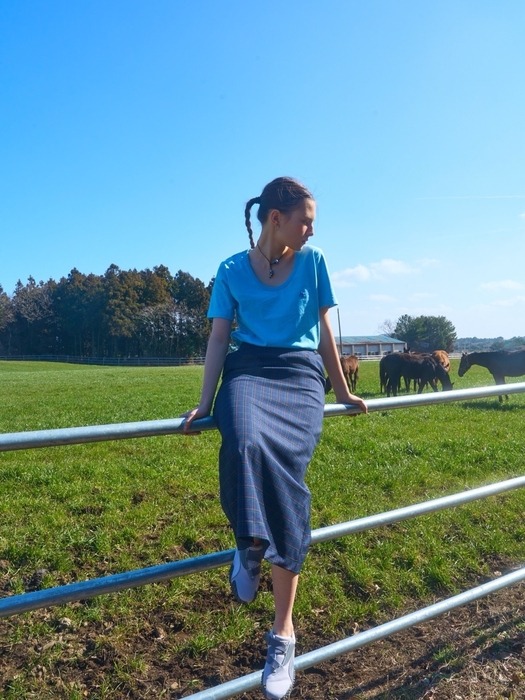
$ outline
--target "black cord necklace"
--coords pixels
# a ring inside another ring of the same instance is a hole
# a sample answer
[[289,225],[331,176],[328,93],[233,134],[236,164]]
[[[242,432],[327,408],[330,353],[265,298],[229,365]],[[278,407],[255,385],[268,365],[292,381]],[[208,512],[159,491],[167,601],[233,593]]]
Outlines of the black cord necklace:
[[285,251],[278,257],[273,259],[268,258],[264,253],[257,242],[256,246],[259,251],[267,261],[269,265],[269,277],[270,279],[274,276],[275,272],[273,269],[273,266],[278,264],[283,256]]

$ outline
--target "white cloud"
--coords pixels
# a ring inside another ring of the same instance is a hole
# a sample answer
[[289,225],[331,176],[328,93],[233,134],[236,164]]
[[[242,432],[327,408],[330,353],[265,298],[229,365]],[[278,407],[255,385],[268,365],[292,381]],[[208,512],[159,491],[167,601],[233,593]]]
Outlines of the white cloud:
[[393,259],[384,259],[378,262],[370,264],[371,273],[374,278],[382,278],[385,276],[392,276],[412,274],[416,272],[415,268],[411,267],[408,263]]
[[389,258],[385,258],[377,262],[373,262],[367,265],[361,264],[354,267],[335,272],[331,275],[334,286],[339,288],[348,287],[354,287],[359,283],[373,281],[384,281],[392,277],[396,277],[416,275],[420,273],[422,268],[438,265],[438,261],[430,259],[424,259],[417,262],[418,268],[406,262]]
[[492,304],[493,307],[506,307],[508,308],[525,304],[525,296],[517,295],[517,296],[510,298],[498,300],[495,300]]
[[331,275],[334,286],[339,287],[349,287],[356,286],[356,283],[368,281],[371,277],[371,273],[370,269],[363,265],[359,265],[355,267],[336,272]]
[[513,280],[499,280],[501,281],[496,281],[484,283],[480,285],[480,288],[488,291],[511,290],[516,291],[520,290],[525,289],[525,285],[523,283]]

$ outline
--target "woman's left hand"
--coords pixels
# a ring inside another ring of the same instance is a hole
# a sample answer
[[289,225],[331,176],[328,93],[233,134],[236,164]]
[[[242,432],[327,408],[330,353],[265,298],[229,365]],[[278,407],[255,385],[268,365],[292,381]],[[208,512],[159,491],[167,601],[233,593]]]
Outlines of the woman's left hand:
[[361,398],[355,395],[349,393],[344,397],[340,397],[336,396],[336,402],[344,404],[351,404],[356,406],[360,408],[360,413],[368,413],[368,407],[365,401]]

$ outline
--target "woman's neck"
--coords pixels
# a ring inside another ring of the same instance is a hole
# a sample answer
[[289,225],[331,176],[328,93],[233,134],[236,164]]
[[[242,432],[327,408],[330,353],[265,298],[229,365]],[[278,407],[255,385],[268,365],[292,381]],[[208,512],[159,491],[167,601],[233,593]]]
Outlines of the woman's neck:
[[255,246],[258,251],[268,260],[273,260],[280,259],[286,255],[288,250],[288,247],[277,241],[272,241],[267,238],[260,237]]

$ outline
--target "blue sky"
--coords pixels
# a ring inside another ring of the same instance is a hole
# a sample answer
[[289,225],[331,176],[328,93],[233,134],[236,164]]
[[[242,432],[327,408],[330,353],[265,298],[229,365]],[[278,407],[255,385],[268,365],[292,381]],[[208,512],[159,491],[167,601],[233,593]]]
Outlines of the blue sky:
[[524,0],[459,0],[424,3],[419,0],[266,0],[263,4],[241,0],[34,0],[0,4],[0,241],[0,285],[11,295],[18,279],[58,280],[73,268],[102,275],[111,263],[128,270],[165,265],[174,273],[181,269],[208,283],[223,257],[249,246],[243,219],[244,204],[278,174],[298,177],[315,193],[318,209],[314,244],[324,249],[338,294],[342,335],[378,334],[386,320],[395,321],[402,315],[445,315],[454,325],[459,337],[525,336],[525,109],[523,32],[525,12]]

